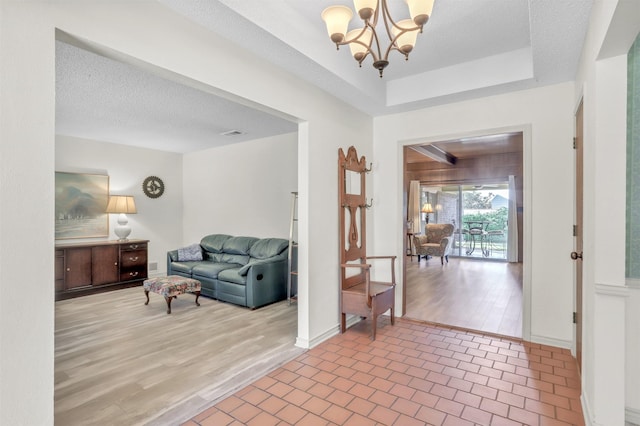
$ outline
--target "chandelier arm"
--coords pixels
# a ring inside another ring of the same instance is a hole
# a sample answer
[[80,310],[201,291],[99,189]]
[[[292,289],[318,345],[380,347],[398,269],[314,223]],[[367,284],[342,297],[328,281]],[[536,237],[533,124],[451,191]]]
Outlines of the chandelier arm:
[[365,24],[370,27],[372,32],[372,44],[375,42],[376,47],[377,51],[377,56],[375,51],[370,47],[368,47],[368,51],[372,54],[373,62],[377,61],[382,57],[381,54],[380,42],[375,27],[372,27],[370,23]]
[[[388,38],[389,36],[390,43],[384,54],[383,60],[388,61],[388,57],[391,50],[395,50],[399,52],[403,55],[408,59],[408,54],[401,51],[397,45],[396,40],[402,35],[408,32],[417,30],[419,29],[422,33],[422,26],[417,26],[409,28],[405,28],[398,26],[391,16],[391,15],[388,9],[387,0],[379,0],[382,4],[383,12],[383,18]],[[392,36],[393,33],[389,24],[399,30],[399,32],[396,36]]]
[[[350,45],[348,44],[354,43],[358,44],[366,48],[366,54],[357,62],[361,65],[363,60],[370,54],[371,54],[374,61],[378,60],[380,52],[379,44],[376,38],[376,42],[378,49],[378,56],[376,53],[371,47],[371,46],[366,44],[359,40],[361,36],[366,32],[366,28],[371,25],[367,22],[365,22],[365,26],[359,34],[355,37],[350,40],[344,40],[340,42],[335,43],[339,50],[339,46]],[[378,37],[377,36],[374,29],[371,28],[374,36]]]
[[398,38],[407,32],[411,31],[413,30],[406,30],[399,27],[400,31],[396,36],[392,38],[390,43],[385,53],[384,60],[388,60],[389,53],[393,50],[395,50],[401,53],[408,61],[408,53],[405,53],[398,47],[396,42]]
[[[385,53],[384,59],[388,61],[388,56],[391,50],[396,50],[405,56],[406,59],[408,59],[408,53],[402,52],[397,45],[397,39],[402,35],[408,32],[418,30],[422,33],[423,31],[423,25],[416,25],[412,27],[408,28],[400,27],[393,19],[388,9],[388,6],[386,0],[381,0],[383,4],[383,15],[385,26],[386,31],[388,36],[390,40],[390,44]],[[400,31],[395,37],[391,37],[393,33],[389,24],[393,27]]]
[[377,60],[375,52],[371,49],[371,47],[362,42],[356,38],[346,44],[356,43],[364,47],[365,47],[367,52],[364,54],[360,60],[357,60],[360,65],[361,65],[364,59],[370,54],[371,54],[374,61],[376,61]]
[[396,24],[392,18],[390,13],[388,9],[387,1],[385,0],[380,0],[382,4],[382,10],[384,23],[387,34],[390,40],[390,41],[394,38],[390,35],[392,34],[391,29],[389,26],[389,22],[391,22],[392,26],[399,28]]
[[[379,15],[380,7],[380,3],[382,2],[383,4],[386,3],[386,0],[378,0],[378,6],[375,11],[372,20],[374,22],[369,22],[365,21],[365,24],[370,24],[368,25],[373,27],[371,28],[375,28],[377,25]],[[371,20],[370,18],[369,21]]]
[[392,38],[392,32],[389,26],[389,20],[393,26],[397,27],[390,14],[386,0],[379,0],[382,4],[383,22],[384,20],[385,29],[390,42],[388,47],[383,58],[386,61],[388,61],[388,57],[391,50],[398,50],[396,43],[398,36]]
[[383,9],[384,15],[383,15],[385,26],[387,33],[391,39],[392,30],[389,26],[389,21],[392,26],[404,32],[418,30],[422,33],[423,29],[423,25],[416,25],[410,28],[406,28],[398,26],[396,22],[393,19],[388,9],[386,0],[381,0],[383,4]]

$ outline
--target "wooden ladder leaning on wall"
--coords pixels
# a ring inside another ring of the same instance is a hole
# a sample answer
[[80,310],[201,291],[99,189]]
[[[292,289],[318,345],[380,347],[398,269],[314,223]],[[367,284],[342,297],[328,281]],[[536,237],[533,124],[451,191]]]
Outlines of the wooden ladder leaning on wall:
[[[371,339],[375,341],[378,316],[390,310],[391,324],[394,325],[395,284],[395,262],[396,256],[366,256],[366,208],[371,207],[366,204],[365,178],[367,171],[365,157],[358,158],[356,150],[352,145],[348,150],[346,157],[340,147],[338,162],[340,240],[341,298],[341,333],[346,332],[346,314],[353,314],[372,319],[372,328]],[[371,281],[371,273],[372,265],[369,260],[389,259],[390,263],[390,281]]]

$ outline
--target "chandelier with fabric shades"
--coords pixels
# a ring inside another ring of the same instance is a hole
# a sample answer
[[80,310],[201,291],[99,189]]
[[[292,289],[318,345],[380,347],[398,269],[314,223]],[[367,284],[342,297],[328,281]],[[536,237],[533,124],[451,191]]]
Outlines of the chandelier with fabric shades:
[[[349,7],[341,5],[331,6],[322,11],[322,18],[325,22],[329,36],[339,50],[340,45],[348,45],[355,60],[362,66],[362,62],[368,55],[372,56],[374,68],[378,69],[381,78],[385,68],[389,63],[388,57],[391,51],[395,50],[404,55],[406,60],[415,45],[418,33],[422,32],[424,26],[430,18],[435,0],[405,0],[409,9],[410,19],[404,19],[397,22],[393,20],[390,14],[387,0],[353,0],[355,9],[364,23],[363,27],[347,32],[350,20],[353,16],[353,12]],[[387,47],[382,46],[382,41],[377,29],[379,14],[382,14],[386,35],[389,40]]]

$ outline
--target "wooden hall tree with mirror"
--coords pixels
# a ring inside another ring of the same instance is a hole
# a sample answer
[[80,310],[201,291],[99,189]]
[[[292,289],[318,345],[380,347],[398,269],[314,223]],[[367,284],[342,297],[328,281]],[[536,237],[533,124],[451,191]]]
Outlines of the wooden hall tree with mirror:
[[[346,332],[346,314],[352,314],[371,319],[372,325],[371,339],[375,341],[376,333],[376,325],[378,316],[390,310],[391,324],[394,325],[395,284],[395,262],[396,256],[366,256],[366,207],[365,174],[369,171],[366,167],[366,162],[364,156],[359,159],[355,147],[351,146],[348,150],[346,157],[341,147],[339,151],[338,166],[339,198],[341,293],[341,333]],[[390,281],[371,281],[371,275],[372,263],[381,260],[390,260]]]

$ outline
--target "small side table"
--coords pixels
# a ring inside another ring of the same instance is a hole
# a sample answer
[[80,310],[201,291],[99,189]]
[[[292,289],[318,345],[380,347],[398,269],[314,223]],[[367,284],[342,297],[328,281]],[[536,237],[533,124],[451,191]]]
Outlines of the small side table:
[[414,233],[408,232],[407,231],[408,245],[408,251],[407,256],[410,256],[411,262],[413,259],[413,237]]

